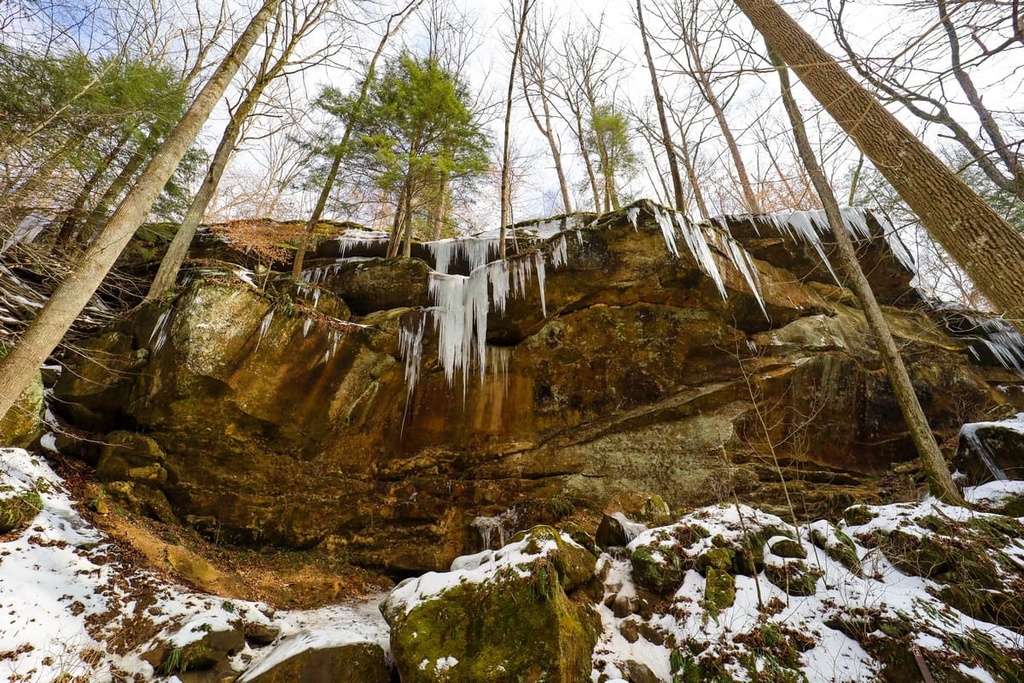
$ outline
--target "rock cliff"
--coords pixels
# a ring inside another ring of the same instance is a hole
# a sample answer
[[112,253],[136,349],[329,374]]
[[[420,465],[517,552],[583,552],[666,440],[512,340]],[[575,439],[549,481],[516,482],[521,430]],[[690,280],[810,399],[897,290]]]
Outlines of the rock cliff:
[[[813,215],[729,217],[698,227],[646,201],[597,220],[575,217],[522,227],[516,256],[493,262],[490,239],[420,245],[413,260],[385,261],[378,236],[367,232],[322,245],[300,286],[274,274],[256,277],[243,268],[213,269],[190,282],[175,301],[143,308],[132,320],[85,345],[95,351],[64,375],[55,390],[71,423],[98,432],[120,432],[98,456],[98,470],[130,502],[152,515],[174,518],[235,543],[322,549],[399,574],[446,568],[455,556],[481,548],[481,517],[511,529],[558,521],[576,511],[602,511],[625,493],[656,493],[675,511],[735,498],[780,512],[787,494],[801,515],[830,514],[857,500],[876,503],[918,491],[922,483],[911,463],[913,449],[856,301],[835,280],[827,260],[829,245]],[[974,329],[947,332],[950,313],[928,309],[911,286],[912,272],[888,245],[875,218],[851,211],[848,220],[938,439],[952,448],[962,422],[1003,417],[1020,409],[1008,397],[1023,380],[993,361],[992,347],[1014,355]]]

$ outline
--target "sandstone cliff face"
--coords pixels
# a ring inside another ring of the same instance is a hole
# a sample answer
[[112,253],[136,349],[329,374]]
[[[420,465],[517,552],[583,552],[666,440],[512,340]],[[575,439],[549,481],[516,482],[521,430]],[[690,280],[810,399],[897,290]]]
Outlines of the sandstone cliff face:
[[[511,283],[503,314],[493,304],[486,318],[486,346],[473,336],[472,327],[484,328],[480,313],[458,311],[462,327],[436,328],[444,277],[430,274],[438,249],[420,251],[427,261],[390,262],[375,258],[372,239],[349,251],[357,260],[311,262],[318,281],[299,288],[273,279],[264,292],[225,274],[195,280],[167,310],[146,309],[116,337],[96,340],[97,347],[122,350],[107,365],[122,373],[109,380],[66,373],[58,392],[81,405],[69,417],[111,414],[104,401],[124,395],[120,416],[101,428],[140,431],[159,445],[163,477],[134,480],[133,486],[165,497],[178,518],[233,542],[327,549],[398,572],[443,568],[458,554],[480,547],[473,518],[505,512],[512,526],[556,521],[578,509],[601,509],[615,495],[639,490],[659,494],[676,510],[739,497],[768,506],[782,505],[781,471],[800,513],[826,513],[867,494],[861,485],[915,456],[856,302],[835,284],[813,246],[777,231],[772,220],[731,219],[724,222],[754,259],[755,279],[736,266],[736,244],[719,232],[704,260],[694,259],[681,234],[666,242],[663,210],[643,201],[594,225],[536,241],[511,261],[504,279],[490,289]],[[931,313],[906,307],[917,302],[906,271],[877,236],[860,245],[886,303],[889,317],[938,438],[946,441],[964,421],[1014,412],[996,385],[1020,384],[1020,378],[1002,369],[971,364],[965,341],[947,335]],[[452,370],[453,333],[463,334],[466,368]],[[466,273],[474,257],[465,252],[449,265]],[[712,261],[720,272],[725,298],[707,268]]]

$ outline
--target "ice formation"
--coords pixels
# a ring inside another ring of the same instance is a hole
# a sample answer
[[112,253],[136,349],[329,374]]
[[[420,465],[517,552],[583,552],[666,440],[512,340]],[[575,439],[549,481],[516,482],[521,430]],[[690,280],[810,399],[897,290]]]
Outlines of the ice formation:
[[997,428],[1014,432],[1024,435],[1024,413],[1018,413],[1014,418],[993,422],[979,422],[963,424],[960,431],[960,438],[977,454],[995,481],[1008,481],[1008,476],[995,462],[994,455],[986,441],[978,435],[979,430],[986,428]]
[[1003,367],[1024,377],[1024,338],[1007,322],[1000,318],[982,318],[974,317],[964,314],[963,319],[969,324],[973,333],[965,336],[973,344],[968,347],[970,352],[976,359],[981,360],[981,355],[974,345],[980,345],[986,348]]

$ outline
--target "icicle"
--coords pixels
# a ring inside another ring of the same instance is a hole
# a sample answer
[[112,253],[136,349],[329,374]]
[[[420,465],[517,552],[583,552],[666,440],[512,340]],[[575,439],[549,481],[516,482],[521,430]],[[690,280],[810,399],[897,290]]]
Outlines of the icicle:
[[271,308],[265,315],[262,320],[259,329],[257,343],[254,351],[258,349],[262,341],[269,329],[274,316],[274,308]]
[[[964,314],[965,321],[969,323],[977,334],[967,335],[967,339],[985,346],[992,355],[1004,368],[1024,377],[1024,338],[1005,320],[998,318],[985,319],[971,317]],[[981,357],[976,349],[971,348],[972,353],[979,361]]]
[[556,269],[566,264],[568,259],[567,242],[565,235],[563,233],[556,243],[551,255],[552,259],[552,266]]
[[313,307],[315,311],[317,308],[321,293],[321,289],[318,287],[313,290],[313,302],[314,304]]
[[399,332],[399,347],[401,356],[405,362],[405,379],[409,398],[413,395],[419,379],[423,348],[422,343],[425,327],[424,313],[417,320],[411,329],[403,325]]
[[[155,353],[159,351],[165,343],[168,335],[167,323],[171,314],[172,309],[168,309],[160,314],[155,324],[147,343],[150,347],[151,352]],[[154,337],[156,341],[154,345]]]
[[578,244],[581,249],[584,245],[584,240],[583,236],[582,231],[577,229],[575,232],[577,239]]
[[546,307],[545,284],[545,258],[542,251],[537,251],[534,256],[534,260],[536,265],[536,275],[538,283],[543,317],[547,318]]
[[503,317],[505,313],[506,305],[510,288],[510,283],[509,264],[507,260],[493,262],[487,265],[488,278],[491,290],[491,302],[497,312]]
[[727,257],[740,273],[758,302],[760,307],[766,318],[769,317],[766,310],[760,285],[759,274],[750,255],[727,233],[719,232],[718,247],[726,253]]
[[722,276],[708,244],[701,226],[690,222],[683,214],[676,214],[676,221],[683,236],[686,244],[701,271],[711,278],[723,299],[727,299],[727,293]]
[[664,213],[656,208],[655,213],[656,221],[661,229],[666,245],[669,251],[673,256],[678,257],[679,253],[674,232],[674,226],[671,214]]
[[313,323],[312,318],[306,318],[303,325],[303,338],[307,337],[312,327]]
[[639,207],[634,206],[627,209],[627,218],[633,226],[634,231],[638,230],[638,219],[640,211]]
[[447,274],[449,270],[452,253],[453,240],[441,240],[432,242],[426,244],[433,257],[435,263],[434,270],[441,274]]
[[978,437],[977,432],[979,427],[999,423],[971,423],[962,425],[959,436],[965,440],[973,452],[977,454],[995,480],[1000,481],[1006,481],[1008,478],[1004,471],[995,464],[994,455],[986,443]]

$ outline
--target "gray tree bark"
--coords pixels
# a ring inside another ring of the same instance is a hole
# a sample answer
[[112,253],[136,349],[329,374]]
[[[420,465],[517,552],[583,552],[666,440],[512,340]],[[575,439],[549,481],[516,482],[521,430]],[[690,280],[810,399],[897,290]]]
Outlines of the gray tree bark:
[[923,225],[963,269],[979,289],[1020,332],[1024,333],[1024,238],[948,168],[919,140],[862,87],[772,0],[734,0],[775,52],[794,70],[811,93],[872,161],[920,218]]
[[652,88],[662,134],[662,141],[669,167],[673,187],[675,208],[680,212],[685,211],[686,202],[683,191],[682,180],[669,127],[663,98],[661,94],[654,62],[644,22],[641,0],[636,0],[636,12],[651,80]]

